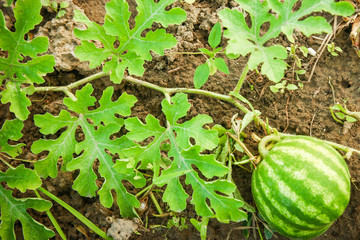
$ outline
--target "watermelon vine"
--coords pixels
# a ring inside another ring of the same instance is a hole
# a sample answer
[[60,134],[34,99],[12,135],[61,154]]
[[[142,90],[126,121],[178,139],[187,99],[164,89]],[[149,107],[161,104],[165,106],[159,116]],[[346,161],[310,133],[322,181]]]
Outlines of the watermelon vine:
[[[208,38],[212,50],[198,49],[201,53],[207,56],[207,60],[196,69],[194,76],[194,88],[167,88],[141,80],[145,70],[144,64],[152,59],[153,54],[163,55],[165,50],[174,47],[177,43],[176,38],[165,30],[170,25],[178,25],[186,20],[186,12],[179,7],[174,7],[174,0],[136,0],[137,5],[133,26],[128,22],[133,15],[126,0],[112,0],[106,4],[106,13],[103,26],[93,22],[84,14],[76,10],[74,14],[74,20],[85,25],[85,29],[75,29],[74,34],[82,42],[73,52],[79,60],[88,62],[90,68],[99,68],[100,72],[64,86],[43,86],[45,75],[53,72],[55,61],[53,56],[44,54],[48,50],[49,39],[45,37],[28,38],[28,34],[42,21],[40,0],[19,0],[14,3],[15,32],[6,27],[4,14],[0,10],[0,51],[6,52],[5,57],[0,57],[0,99],[3,104],[10,103],[9,111],[14,113],[15,118],[4,122],[0,130],[0,160],[7,170],[0,173],[0,203],[0,239],[16,239],[14,228],[16,220],[21,221],[24,239],[49,239],[56,233],[33,219],[27,211],[30,208],[47,214],[61,238],[67,239],[51,213],[52,203],[41,196],[40,192],[64,207],[102,238],[111,239],[106,233],[67,204],[41,186],[46,178],[56,178],[59,171],[75,171],[79,172],[71,188],[84,197],[99,197],[100,204],[107,209],[115,204],[119,207],[121,218],[140,218],[141,199],[150,196],[160,215],[164,214],[152,192],[156,190],[161,192],[160,200],[166,203],[168,213],[174,214],[185,210],[188,204],[192,204],[198,217],[190,220],[200,232],[202,239],[206,239],[206,226],[212,217],[223,223],[249,221],[251,215],[256,218],[255,208],[243,200],[232,178],[232,165],[249,164],[253,172],[253,194],[257,208],[269,225],[281,234],[293,238],[309,238],[321,234],[341,215],[349,200],[350,183],[348,170],[343,158],[334,148],[342,150],[350,155],[358,150],[337,144],[307,137],[293,137],[281,134],[260,117],[260,111],[256,110],[247,99],[240,94],[243,82],[249,71],[260,68],[260,72],[273,82],[281,82],[287,67],[285,60],[288,56],[286,48],[281,45],[269,45],[269,40],[276,38],[282,33],[293,43],[293,30],[298,29],[306,35],[331,31],[331,27],[323,17],[308,15],[317,12],[326,11],[334,15],[349,16],[355,11],[348,2],[303,0],[299,10],[293,11],[296,0],[269,0],[265,1],[235,0],[243,10],[226,8],[219,12],[219,22],[215,24]],[[132,109],[137,101],[136,97],[125,92],[114,100],[114,86],[107,87],[97,100],[93,95],[94,89],[90,82],[108,76],[112,85],[119,84],[123,81],[143,86],[161,92],[164,96],[160,109],[165,117],[163,123],[156,116],[148,115],[143,121],[133,114]],[[31,144],[31,152],[38,156],[35,162],[17,158],[26,144],[16,142],[22,138],[23,123],[30,115],[28,108],[31,104],[29,97],[35,92],[61,91],[67,95],[62,99],[65,108],[55,115],[49,113],[37,114],[31,119],[44,137]],[[221,100],[237,107],[244,115],[241,123],[233,120],[233,129],[226,129],[218,125],[213,126],[213,119],[208,115],[199,115],[189,118],[188,113],[191,107],[187,94],[203,95]],[[221,54],[233,59],[249,54],[249,59],[233,91],[226,95],[200,89],[217,70],[229,75],[229,70]],[[245,129],[251,122],[259,126],[278,142],[272,150],[265,150],[264,138],[258,150],[264,159],[259,165],[259,157],[251,153],[243,142]],[[326,177],[335,176],[328,186],[323,182],[319,183],[321,190],[306,187],[302,189],[308,196],[299,196],[298,187],[305,184],[299,180],[311,177],[313,167]],[[14,189],[21,191],[34,191],[36,198],[17,198],[13,196]],[[265,198],[276,184],[276,179],[285,185],[269,194],[276,204]],[[233,151],[245,152],[244,158],[240,160],[230,157]],[[302,163],[309,166],[301,176],[295,174]],[[222,27],[228,44],[226,48],[219,47],[222,37]],[[300,149],[300,144],[317,146],[312,151]],[[265,23],[270,24],[266,34],[259,33]],[[321,205],[319,212],[310,211],[315,204]],[[251,25],[246,22],[245,12],[250,15]],[[18,161],[31,163],[17,165]],[[328,165],[323,161],[334,161]],[[18,167],[11,166],[14,161]],[[154,31],[154,22],[158,26]],[[316,197],[320,202],[312,201]]]

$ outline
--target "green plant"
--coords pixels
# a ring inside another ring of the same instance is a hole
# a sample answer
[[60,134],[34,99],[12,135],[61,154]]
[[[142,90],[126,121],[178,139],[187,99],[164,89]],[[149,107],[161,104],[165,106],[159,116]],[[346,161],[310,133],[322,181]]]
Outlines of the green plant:
[[[199,230],[202,239],[206,239],[206,230],[209,219],[214,218],[222,222],[232,222],[248,221],[250,215],[254,215],[255,209],[243,200],[232,179],[232,166],[248,164],[256,166],[258,158],[251,153],[243,142],[245,129],[252,121],[268,134],[278,132],[260,117],[260,113],[239,92],[249,70],[256,70],[261,65],[261,73],[276,83],[280,82],[286,68],[287,49],[280,45],[268,45],[268,41],[283,32],[293,43],[292,32],[297,27],[308,36],[315,33],[332,31],[330,25],[321,17],[305,17],[311,13],[324,10],[334,14],[344,15],[351,14],[353,9],[348,3],[331,1],[303,1],[299,11],[291,11],[297,1],[291,0],[280,2],[276,0],[262,1],[236,0],[248,14],[253,24],[249,27],[245,21],[244,13],[237,10],[224,9],[218,14],[225,28],[224,36],[229,39],[225,52],[219,46],[222,36],[221,23],[215,24],[208,39],[211,50],[200,49],[201,54],[207,55],[207,61],[196,69],[194,79],[195,88],[166,88],[136,78],[144,75],[144,62],[152,60],[152,54],[164,55],[164,50],[176,46],[176,38],[162,28],[153,29],[154,22],[165,28],[171,24],[181,24],[186,18],[185,11],[177,7],[169,7],[175,0],[136,0],[137,6],[134,26],[130,27],[129,21],[131,14],[127,0],[112,0],[106,4],[106,14],[104,24],[100,25],[91,21],[79,11],[75,11],[74,19],[86,25],[86,30],[74,29],[74,35],[81,40],[81,45],[76,48],[75,55],[82,61],[88,61],[91,68],[101,67],[101,72],[64,86],[37,86],[44,83],[43,75],[53,72],[54,56],[40,55],[47,51],[49,40],[45,37],[38,37],[30,40],[25,37],[42,19],[40,12],[42,4],[40,0],[17,0],[14,10],[16,31],[6,29],[4,15],[0,12],[0,48],[6,57],[0,57],[0,82],[4,90],[0,94],[2,104],[10,103],[10,109],[15,115],[16,119],[5,121],[0,131],[0,160],[9,170],[0,173],[0,181],[5,182],[8,188],[33,191],[37,198],[18,199],[12,196],[12,191],[0,186],[1,213],[0,238],[14,240],[14,223],[19,218],[26,239],[47,239],[53,236],[53,232],[32,219],[26,210],[30,208],[46,212],[61,237],[67,239],[50,213],[51,203],[40,196],[39,191],[68,210],[101,237],[109,239],[104,232],[66,203],[41,187],[42,179],[57,177],[60,160],[62,164],[61,171],[79,171],[72,188],[85,198],[98,196],[103,207],[110,207],[115,203],[119,206],[121,217],[140,217],[136,210],[141,206],[140,199],[149,195],[161,216],[162,209],[157,201],[166,202],[169,211],[180,212],[186,208],[189,196],[200,221],[193,218],[189,221]],[[29,98],[34,92],[50,92],[64,92],[67,96],[62,100],[66,108],[57,115],[46,113],[41,115],[37,114],[32,119],[44,137],[31,144],[31,151],[42,156],[40,160],[32,161],[17,158],[25,144],[10,144],[8,140],[17,141],[22,137],[23,121],[28,119],[31,102]],[[115,85],[124,81],[156,90],[164,95],[161,107],[165,122],[159,121],[156,116],[149,115],[142,121],[137,116],[130,117],[137,98],[125,93],[116,99],[113,86],[106,88],[99,99],[92,96],[94,90],[90,82],[107,75]],[[240,121],[236,115],[232,121],[232,129],[226,129],[218,125],[211,127],[213,121],[209,115],[186,116],[191,107],[187,94],[204,95],[232,104],[245,114]],[[229,74],[226,62],[218,56],[224,52],[230,59],[249,54],[249,59],[235,88],[227,95],[198,89],[218,70]],[[348,153],[360,151],[333,143],[329,144]],[[173,218],[171,224],[179,228],[185,228],[183,219]],[[20,165],[15,168],[9,162],[29,162],[31,169]],[[163,192],[161,199],[156,199],[151,191],[162,188]],[[270,27],[265,34],[259,34],[262,27],[267,21]],[[126,187],[130,183],[138,193],[130,192]],[[239,160],[234,153],[243,155]],[[192,190],[185,188],[180,179]],[[80,130],[83,137],[76,135]],[[95,163],[99,163],[98,168],[94,168]],[[35,238],[30,236],[30,228]],[[95,46],[94,41],[102,43]]]
[[360,120],[360,114],[359,112],[355,112],[349,111],[345,106],[344,108],[341,104],[337,104],[335,105],[330,107],[331,114],[334,120],[339,123],[344,124],[344,121],[351,123],[353,123],[359,120]]
[[203,84],[207,81],[209,77],[215,74],[217,70],[218,70],[226,74],[230,74],[228,68],[223,58],[216,57],[216,54],[222,50],[222,47],[216,47],[220,44],[222,36],[222,32],[220,23],[218,21],[213,27],[209,35],[208,41],[210,46],[212,47],[212,51],[205,48],[198,49],[204,54],[208,56],[208,58],[206,62],[198,66],[195,71],[194,78],[194,84],[195,88],[201,88]]
[[290,90],[295,90],[299,88],[296,85],[292,84],[287,84],[287,82],[288,81],[284,80],[279,83],[270,86],[270,90],[275,93],[277,92],[284,93],[285,91],[285,89]]
[[[327,22],[325,18],[318,16],[308,16],[310,13],[324,10],[333,14],[344,15],[348,15],[352,13],[352,9],[346,2],[335,2],[331,0],[321,1],[303,1],[299,9],[293,12],[294,6],[299,3],[295,0],[290,0],[282,2],[276,0],[262,1],[237,0],[243,10],[250,14],[251,27],[246,23],[244,13],[236,9],[225,9],[219,12],[219,16],[225,28],[224,36],[229,39],[225,52],[229,58],[236,58],[240,56],[250,55],[248,62],[244,69],[244,75],[247,71],[256,69],[261,64],[261,73],[265,75],[272,81],[276,83],[280,82],[284,75],[284,72],[287,67],[285,60],[288,55],[285,47],[278,44],[267,46],[268,41],[279,36],[280,32],[284,33],[290,42],[294,43],[293,33],[294,29],[298,29],[307,36],[317,33],[326,32],[331,32],[332,28]],[[241,77],[235,90],[240,90],[243,82]],[[266,22],[269,27],[265,32],[263,28]]]
[[[3,104],[10,103],[10,111],[14,112],[17,118],[23,121],[27,119],[29,112],[27,108],[31,103],[27,96],[33,94],[34,90],[34,83],[40,84],[45,82],[42,76],[53,71],[53,67],[55,63],[54,57],[50,55],[45,55],[39,56],[37,55],[47,51],[49,40],[45,37],[37,37],[29,41],[25,40],[24,36],[38,24],[41,22],[42,18],[40,14],[41,6],[40,1],[21,1],[14,10],[14,15],[16,20],[15,25],[16,32],[9,31],[5,24],[5,20],[2,12],[0,12],[0,49],[7,52],[7,58],[0,57],[0,84],[5,84],[5,90],[0,93],[1,101]],[[30,57],[31,60],[24,59],[24,56]]]
[[41,2],[43,6],[47,6],[51,8],[52,10],[56,12],[56,18],[60,18],[66,14],[65,8],[69,7],[69,2],[65,1],[60,2],[60,5],[58,2],[50,0],[41,0]]
[[[350,188],[351,186],[349,170],[342,156],[330,146],[315,138],[306,136],[296,136],[286,137],[282,139],[277,135],[271,135],[262,139],[259,145],[259,152],[264,159],[257,167],[254,171],[252,178],[252,191],[255,202],[263,218],[277,231],[283,235],[292,238],[308,239],[317,237],[328,229],[332,224],[344,211],[350,199]],[[272,141],[277,142],[271,150],[267,150],[265,146]]]
[[188,227],[186,223],[186,217],[180,217],[174,216],[169,220],[168,220],[167,224],[167,228],[175,227],[181,231],[185,229],[188,229]]
[[337,56],[340,54],[337,54],[343,52],[343,50],[339,47],[334,45],[336,44],[333,42],[328,44],[327,45],[327,49],[329,53],[333,56]]
[[289,53],[289,57],[293,58],[294,60],[293,68],[293,72],[296,76],[296,80],[300,81],[299,75],[304,75],[306,72],[305,68],[304,70],[302,64],[302,60],[298,53],[297,52],[298,49],[304,57],[307,57],[308,55],[309,49],[304,46],[298,46],[295,44],[291,44],[291,47],[288,47],[287,49]]

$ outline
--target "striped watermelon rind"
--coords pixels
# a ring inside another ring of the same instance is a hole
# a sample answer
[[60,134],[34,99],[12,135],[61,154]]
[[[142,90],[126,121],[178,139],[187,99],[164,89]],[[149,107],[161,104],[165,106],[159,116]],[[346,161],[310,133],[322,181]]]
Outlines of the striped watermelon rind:
[[[319,236],[328,229],[337,218],[341,216],[349,202],[350,196],[350,174],[346,163],[341,155],[332,147],[320,140],[312,137],[304,136],[290,136],[282,139],[269,151],[265,151],[265,142],[259,144],[259,152],[264,158],[254,171],[252,178],[252,191],[255,202],[258,209],[263,218],[268,222],[271,227],[284,236],[294,239],[310,239]],[[279,137],[270,135],[266,141],[273,140]]]

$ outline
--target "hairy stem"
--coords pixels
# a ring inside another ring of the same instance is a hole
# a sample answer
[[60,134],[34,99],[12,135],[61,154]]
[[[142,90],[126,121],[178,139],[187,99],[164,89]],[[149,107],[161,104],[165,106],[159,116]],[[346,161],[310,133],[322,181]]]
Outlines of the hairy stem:
[[34,88],[34,92],[54,92],[58,91],[59,92],[63,92],[67,95],[73,100],[76,100],[76,97],[69,91],[72,89],[78,87],[83,84],[87,83],[94,80],[105,76],[109,76],[109,74],[104,72],[100,72],[75,82],[70,84],[66,86],[62,86],[46,87],[36,87]]
[[249,67],[248,64],[246,64],[240,77],[236,86],[233,91],[237,93],[239,93],[245,80],[247,75],[249,71]]

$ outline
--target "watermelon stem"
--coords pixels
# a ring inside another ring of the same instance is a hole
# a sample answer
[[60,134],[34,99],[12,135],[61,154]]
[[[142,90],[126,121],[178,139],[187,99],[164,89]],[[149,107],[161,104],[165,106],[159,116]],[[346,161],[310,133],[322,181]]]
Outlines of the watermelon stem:
[[258,149],[260,154],[263,159],[265,158],[269,151],[266,147],[270,142],[275,141],[277,142],[280,141],[281,138],[280,135],[276,134],[271,134],[273,135],[264,136],[266,137],[262,138],[258,146]]

